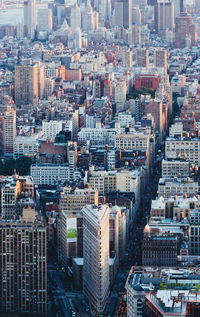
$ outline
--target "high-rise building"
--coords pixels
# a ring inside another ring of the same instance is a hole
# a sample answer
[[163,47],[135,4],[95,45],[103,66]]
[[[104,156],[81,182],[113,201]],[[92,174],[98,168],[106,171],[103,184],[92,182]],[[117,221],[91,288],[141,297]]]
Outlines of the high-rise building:
[[154,20],[156,32],[160,35],[166,35],[166,30],[173,30],[174,28],[174,5],[172,2],[166,1],[160,1],[155,5],[154,10]]
[[192,16],[185,13],[183,13],[178,17],[176,18],[175,31],[175,47],[179,48],[183,48],[187,46],[195,46],[197,43],[197,37],[196,26],[193,22]]
[[141,45],[141,27],[137,25],[133,25],[129,30],[128,35],[128,41],[130,46],[134,46]]
[[22,65],[17,65],[15,68],[15,100],[16,106],[18,106],[32,104],[35,102],[37,103],[38,101],[38,65],[34,64],[35,65],[29,64],[26,64]]
[[123,27],[127,29],[131,27],[132,19],[132,1],[130,0],[116,0],[114,4],[115,15],[114,18],[114,25],[119,27]]
[[76,142],[68,141],[67,153],[69,166],[69,177],[72,182],[74,179],[74,174],[77,164],[77,144]]
[[87,3],[85,9],[83,10],[82,17],[82,29],[83,31],[88,33],[89,32],[94,30],[95,29],[94,24],[94,12],[91,5],[90,0],[87,0]]
[[154,53],[154,63],[155,67],[162,68],[164,69],[164,74],[167,74],[167,51],[163,49],[156,49]]
[[102,314],[105,309],[109,294],[109,205],[94,206],[96,205],[88,205],[82,210],[83,214],[83,255],[84,259],[83,278],[83,291],[84,295],[88,298],[90,305],[95,309],[98,314]]
[[76,28],[74,38],[75,36],[75,43],[74,48],[77,49],[81,49],[82,47],[82,33],[80,28]]
[[14,143],[16,136],[16,110],[8,106],[3,116],[3,142],[4,156],[13,156]]
[[181,13],[185,12],[186,2],[185,0],[171,0],[171,1],[174,5],[174,14],[175,20],[180,14]]
[[35,37],[35,22],[36,24],[35,17],[36,10],[35,5],[35,0],[25,0],[24,3],[24,30],[25,36],[26,36],[31,39],[34,39]]
[[71,8],[70,24],[71,28],[74,30],[76,30],[76,28],[80,28],[81,30],[81,11],[77,3]]
[[48,34],[52,32],[52,9],[51,9],[47,7],[45,8],[41,7],[43,8],[38,8],[37,13],[37,32],[39,36],[39,32],[47,32]]
[[146,67],[144,68],[148,67],[149,63],[149,50],[145,48],[140,48],[142,49],[137,49],[136,54],[136,65],[139,67]]
[[39,313],[45,317],[47,313],[47,230],[43,223],[34,221],[27,219],[27,214],[25,219],[21,218],[21,220],[11,222],[3,221],[0,222],[0,263],[1,267],[0,274],[1,285],[0,290],[0,312],[8,312],[17,314],[22,312]]
[[134,6],[132,12],[132,22],[137,25],[140,26],[141,26],[141,12],[139,6]]

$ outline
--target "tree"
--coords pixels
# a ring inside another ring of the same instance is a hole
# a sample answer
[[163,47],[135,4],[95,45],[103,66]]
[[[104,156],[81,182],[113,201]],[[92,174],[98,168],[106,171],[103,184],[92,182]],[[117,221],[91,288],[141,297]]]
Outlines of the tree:
[[29,171],[30,167],[33,162],[31,158],[23,156],[18,159],[14,160],[15,159],[9,159],[4,162],[0,161],[0,175],[8,176],[13,175],[13,174],[16,169],[16,172],[20,175],[27,175]]

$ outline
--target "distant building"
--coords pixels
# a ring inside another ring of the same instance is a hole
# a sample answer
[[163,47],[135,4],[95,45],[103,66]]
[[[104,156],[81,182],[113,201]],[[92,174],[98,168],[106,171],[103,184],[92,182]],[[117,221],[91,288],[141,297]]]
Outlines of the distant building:
[[38,101],[39,96],[38,83],[38,65],[34,64],[34,65],[29,64],[27,65],[19,65],[15,66],[15,100],[16,106],[26,105],[31,104],[37,103]]
[[16,129],[16,110],[8,106],[6,111],[4,112],[3,119],[3,148],[4,156],[10,156],[12,157],[14,153],[14,144],[16,137],[17,132]]
[[127,29],[131,27],[132,19],[132,1],[130,0],[118,0],[114,2],[115,15],[114,16],[114,25],[119,27],[123,27]]
[[141,74],[140,76],[135,78],[135,89],[138,90],[142,89],[143,88],[151,89],[156,90],[159,86],[161,82],[161,77],[157,74]]
[[174,4],[171,2],[163,1],[159,1],[154,7],[154,18],[155,28],[158,34],[161,35],[165,36],[166,34],[166,30],[173,30],[174,28]]
[[154,64],[156,68],[163,68],[164,70],[164,74],[167,74],[167,51],[163,49],[156,49],[154,53]]
[[175,47],[180,48],[189,47],[197,45],[197,35],[196,26],[193,22],[192,16],[185,13],[183,13],[178,17],[176,18],[175,31]]
[[43,135],[51,138],[55,138],[56,135],[60,133],[59,132],[63,130],[63,121],[52,120],[48,121],[43,120],[42,123],[42,133]]
[[38,37],[40,32],[46,32],[48,36],[52,31],[52,9],[48,8],[49,7],[45,7],[43,8],[38,8],[37,11],[37,29]]
[[35,0],[25,0],[24,3],[24,35],[28,37],[30,39],[34,39],[35,37],[36,20],[35,16],[36,14],[36,9]]
[[147,68],[149,64],[149,50],[145,48],[138,48],[136,51],[136,64],[138,67],[142,67]]

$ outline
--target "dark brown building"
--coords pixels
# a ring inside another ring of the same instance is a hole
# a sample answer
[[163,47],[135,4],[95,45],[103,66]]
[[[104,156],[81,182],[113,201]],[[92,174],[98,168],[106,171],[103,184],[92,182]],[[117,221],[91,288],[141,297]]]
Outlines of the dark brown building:
[[191,45],[194,46],[197,44],[197,35],[196,26],[193,22],[192,16],[185,13],[183,13],[178,17],[176,18],[175,29],[175,47],[178,48],[183,48],[187,46],[187,39],[191,41]]
[[156,235],[144,234],[142,246],[142,262],[143,266],[164,266],[173,267],[177,266],[177,239],[178,238],[167,235],[166,236],[162,235]]

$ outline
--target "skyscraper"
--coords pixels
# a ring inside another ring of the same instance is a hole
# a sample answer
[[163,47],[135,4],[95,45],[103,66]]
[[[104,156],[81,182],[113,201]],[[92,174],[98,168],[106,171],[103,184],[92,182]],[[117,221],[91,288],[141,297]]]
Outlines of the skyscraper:
[[27,64],[23,65],[17,65],[15,68],[15,100],[16,106],[25,105],[34,103],[34,100],[37,104],[38,100],[38,65],[34,64],[34,65],[30,64]]
[[160,67],[164,69],[164,72],[166,75],[167,71],[167,51],[163,49],[159,48],[160,49],[156,49],[154,53],[154,63],[155,67],[159,67],[160,69]]
[[83,9],[82,20],[82,27],[83,31],[88,33],[89,32],[94,30],[95,29],[94,24],[94,12],[92,8],[90,0],[87,0],[87,3],[84,10]]
[[0,267],[1,265],[0,276],[1,283],[0,292],[0,311],[2,312],[19,313],[24,312],[41,313],[41,315],[46,315],[47,311],[47,228],[40,222],[34,222],[27,218],[20,221],[15,221],[11,222],[3,221],[0,222]]
[[149,50],[145,48],[141,48],[141,49],[138,48],[136,52],[136,65],[139,67],[148,67],[149,63]]
[[127,29],[131,27],[132,21],[132,0],[116,0],[114,4],[114,8],[115,12],[114,22],[115,26],[123,27]]
[[37,33],[42,32],[47,32],[48,34],[52,32],[52,9],[51,9],[47,7],[45,8],[41,7],[43,8],[38,8],[37,13]]
[[71,27],[75,32],[76,28],[80,28],[81,30],[81,12],[79,7],[77,3],[71,8],[70,24]]
[[35,13],[36,9],[35,8],[35,0],[25,0],[24,3],[24,30],[25,36],[26,36],[31,39],[34,39],[35,37]]
[[13,151],[14,143],[16,136],[16,110],[9,106],[7,107],[7,111],[5,111],[3,118],[3,140],[4,156],[13,156]]
[[195,46],[197,43],[197,37],[196,26],[193,22],[192,16],[184,13],[183,13],[178,17],[176,18],[175,33],[175,47],[179,48],[183,48],[187,46]]
[[92,307],[96,310],[97,314],[102,314],[105,309],[109,294],[109,212],[109,205],[101,205],[100,207],[93,205],[88,205],[82,210],[83,214],[83,255],[84,259],[83,278],[83,290],[84,294],[88,299]]
[[166,1],[161,1],[157,3],[154,8],[154,20],[156,32],[160,35],[166,35],[166,30],[173,30],[174,28],[174,5],[172,2]]
[[171,0],[171,1],[174,5],[174,14],[175,20],[180,14],[181,13],[185,12],[185,7],[186,5],[185,0]]

